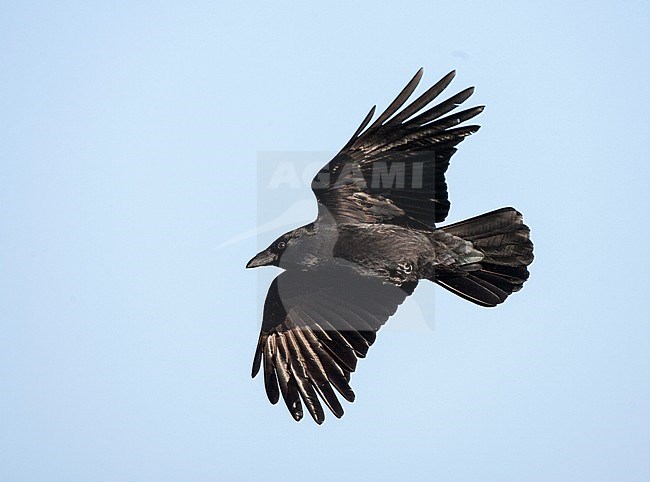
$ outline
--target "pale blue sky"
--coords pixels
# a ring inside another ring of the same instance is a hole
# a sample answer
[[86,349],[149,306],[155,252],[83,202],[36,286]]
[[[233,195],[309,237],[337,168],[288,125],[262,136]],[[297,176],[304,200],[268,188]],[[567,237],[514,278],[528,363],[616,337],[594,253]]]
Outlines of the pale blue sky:
[[[648,229],[649,2],[546,2],[542,4],[402,1],[390,6],[328,2],[318,7],[300,2],[216,6],[217,2],[90,2],[4,2],[0,17],[0,161],[0,479],[8,481],[169,480],[649,480],[650,469],[650,361]],[[382,332],[351,380],[358,397],[340,421],[330,416],[320,428],[307,418],[297,425],[282,406],[268,405],[261,380],[249,378],[265,287],[277,271],[243,269],[249,257],[285,230],[282,226],[224,246],[224,242],[255,230],[269,212],[278,215],[311,195],[306,186],[274,195],[263,188],[264,155],[286,156],[300,165],[299,151],[305,151],[305,166],[342,147],[373,103],[384,107],[422,65],[427,86],[455,67],[459,71],[451,90],[477,86],[472,103],[487,105],[480,132],[462,144],[449,172],[453,221],[511,204],[523,212],[537,246],[527,286],[496,310],[482,309],[424,283]],[[424,307],[428,330],[408,325],[416,307]]]

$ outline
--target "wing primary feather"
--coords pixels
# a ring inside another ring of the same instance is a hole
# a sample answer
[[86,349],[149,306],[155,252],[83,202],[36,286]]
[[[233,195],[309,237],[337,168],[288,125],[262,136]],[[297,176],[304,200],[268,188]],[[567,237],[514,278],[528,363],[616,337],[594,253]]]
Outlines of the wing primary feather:
[[469,125],[443,131],[435,135],[428,129],[422,131],[425,137],[430,135],[432,136],[426,139],[436,143],[452,143],[454,146],[460,142],[466,137],[477,132],[481,127],[478,125]]
[[289,362],[291,371],[297,384],[300,395],[307,409],[316,423],[322,424],[324,420],[324,412],[314,388],[309,379],[307,371],[306,363],[297,344],[296,340],[291,330],[286,332],[287,345],[291,356]]
[[368,129],[365,133],[368,133],[378,128],[404,104],[412,94],[421,80],[423,73],[423,68],[420,68],[414,76],[395,99]]
[[374,154],[398,148],[405,145],[415,150],[413,143],[420,142],[422,149],[431,148],[431,146],[437,146],[447,148],[455,146],[459,143],[466,137],[478,131],[481,126],[475,125],[465,126],[442,131],[437,128],[429,128],[427,124],[421,129],[399,139],[383,145],[379,144],[370,152]]
[[[357,360],[352,347],[346,339],[339,332],[334,329],[321,317],[317,321],[302,309],[298,309],[301,314],[312,321],[312,326],[317,326],[322,335],[321,340],[323,344],[332,354],[335,358],[339,360],[346,369],[350,372],[354,372],[356,367]],[[318,316],[317,312],[312,315]],[[292,309],[297,310],[297,306]]]
[[293,418],[297,421],[301,420],[303,416],[303,412],[297,385],[293,375],[290,370],[289,359],[289,353],[284,335],[280,334],[277,345],[276,360],[276,368],[281,392],[286,405]]
[[347,149],[351,145],[352,145],[359,135],[368,124],[374,115],[376,109],[376,105],[374,105],[364,119],[361,124],[342,149],[343,150]]
[[305,354],[304,358],[307,366],[307,374],[317,392],[325,402],[334,415],[338,418],[343,417],[344,411],[328,379],[325,368],[320,358],[314,349],[305,337],[304,332],[310,330],[306,329],[298,329],[293,331],[294,336],[300,346],[301,351]]
[[349,385],[349,373],[340,367],[340,365],[336,362],[318,339],[312,330],[305,328],[302,332],[307,340],[315,350],[325,369],[326,374],[330,382],[345,399],[350,402],[354,401],[355,397],[354,393]]
[[259,372],[261,365],[262,361],[263,349],[265,342],[266,344],[267,335],[260,334],[254,357],[251,375],[254,379]]
[[269,400],[272,404],[276,404],[279,399],[279,392],[273,358],[274,358],[275,346],[275,337],[270,337],[265,344],[264,349],[264,375],[265,389]]
[[426,128],[433,127],[442,130],[450,128],[474,117],[482,112],[485,108],[485,106],[477,106],[472,108],[455,113],[425,125]]
[[467,100],[474,92],[474,87],[470,87],[458,93],[446,100],[408,121],[405,125],[417,125],[421,126],[449,112]]
[[394,125],[402,123],[402,122],[418,112],[441,94],[451,82],[454,78],[456,74],[455,69],[445,76],[409,105],[386,124],[389,125]]

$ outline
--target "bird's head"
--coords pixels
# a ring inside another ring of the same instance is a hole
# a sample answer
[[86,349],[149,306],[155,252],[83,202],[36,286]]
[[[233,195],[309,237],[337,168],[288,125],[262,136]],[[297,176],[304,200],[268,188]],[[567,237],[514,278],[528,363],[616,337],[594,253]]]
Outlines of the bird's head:
[[246,268],[253,268],[263,266],[281,266],[281,261],[289,261],[290,255],[283,260],[282,259],[287,251],[295,251],[296,247],[300,244],[298,239],[300,234],[295,230],[284,234],[278,238],[265,249],[259,253],[247,263]]

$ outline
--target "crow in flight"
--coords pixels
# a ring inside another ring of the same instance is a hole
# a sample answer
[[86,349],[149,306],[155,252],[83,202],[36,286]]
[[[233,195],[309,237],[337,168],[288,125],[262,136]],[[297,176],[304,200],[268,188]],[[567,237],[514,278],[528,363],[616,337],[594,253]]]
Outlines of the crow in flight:
[[273,280],[264,304],[262,327],[251,372],[254,378],[263,365],[264,386],[270,403],[276,404],[281,396],[296,422],[303,418],[303,404],[318,425],[325,419],[320,398],[339,419],[345,413],[334,390],[351,403],[356,398],[348,382],[359,358],[364,358],[379,329],[413,291],[420,280],[429,280],[480,306],[493,307],[503,302],[512,292],[520,290],[529,275],[527,267],[533,259],[529,230],[518,211],[510,206],[441,228],[434,224],[444,221],[450,209],[445,174],[458,143],[479,129],[478,125],[458,126],[482,112],[483,105],[447,115],[471,96],[474,88],[467,88],[437,105],[424,110],[450,84],[456,72],[449,73],[410,104],[402,109],[423,76],[421,68],[386,110],[367,128],[375,112],[374,106],[346,145],[314,178],[311,185],[319,208],[316,221],[285,233],[247,263],[247,268],[271,265],[285,269]]

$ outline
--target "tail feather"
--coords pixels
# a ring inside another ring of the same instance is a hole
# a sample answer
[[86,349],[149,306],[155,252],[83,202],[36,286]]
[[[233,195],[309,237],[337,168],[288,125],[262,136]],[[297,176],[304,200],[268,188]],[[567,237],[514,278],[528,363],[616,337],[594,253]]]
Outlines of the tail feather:
[[520,290],[529,276],[527,267],[533,260],[533,245],[529,237],[529,229],[523,222],[523,215],[510,206],[441,228],[446,232],[471,242],[474,248],[482,253],[485,257],[477,264],[476,269],[445,272],[439,272],[433,281],[463,298],[483,306],[495,306],[503,302],[512,293]]

